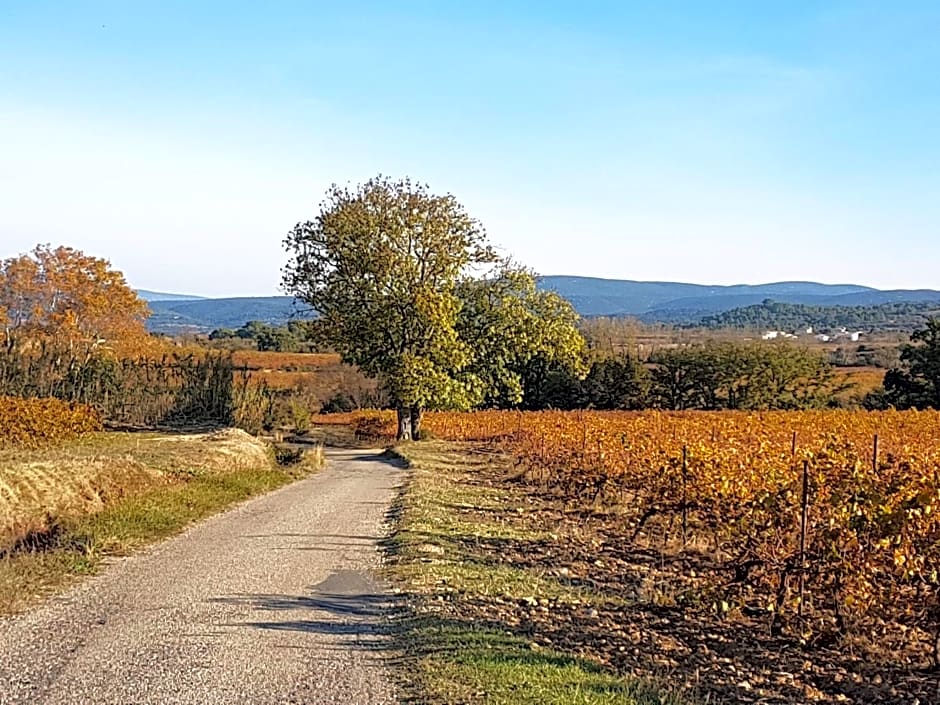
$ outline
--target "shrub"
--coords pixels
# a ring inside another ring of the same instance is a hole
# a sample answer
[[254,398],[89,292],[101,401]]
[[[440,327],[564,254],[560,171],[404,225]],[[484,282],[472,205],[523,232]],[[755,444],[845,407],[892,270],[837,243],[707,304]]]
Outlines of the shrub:
[[308,408],[303,404],[296,401],[291,401],[290,405],[293,427],[296,432],[301,433],[308,431],[310,427],[311,414]]
[[321,414],[338,413],[350,413],[358,408],[354,399],[348,394],[344,392],[338,392],[325,402],[322,407],[320,412]]
[[98,413],[89,406],[72,402],[65,402],[54,398],[26,399],[11,397],[0,397],[0,445],[36,446],[53,441],[69,439],[85,433],[101,430],[102,426]]

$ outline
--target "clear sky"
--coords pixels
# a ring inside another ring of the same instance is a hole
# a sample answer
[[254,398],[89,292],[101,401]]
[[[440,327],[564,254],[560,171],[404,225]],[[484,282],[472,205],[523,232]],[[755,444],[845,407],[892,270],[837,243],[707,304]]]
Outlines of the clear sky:
[[210,295],[278,294],[283,237],[296,221],[311,218],[330,183],[359,183],[378,173],[411,177],[455,194],[486,227],[494,242],[541,273],[709,283],[752,283],[799,279],[893,287],[940,287],[940,1],[916,1],[512,2],[105,2],[0,0],[0,256],[18,254],[41,242],[68,244],[111,260],[137,287]]

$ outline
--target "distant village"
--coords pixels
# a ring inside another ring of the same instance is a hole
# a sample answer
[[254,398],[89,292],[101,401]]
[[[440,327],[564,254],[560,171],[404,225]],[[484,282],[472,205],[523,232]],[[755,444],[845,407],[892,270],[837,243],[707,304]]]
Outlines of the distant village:
[[816,333],[811,325],[803,330],[792,333],[788,332],[775,330],[766,331],[761,335],[762,340],[791,339],[795,339],[807,336],[811,336],[816,340],[820,342],[828,342],[841,340],[845,340],[853,342],[858,342],[864,334],[860,331],[850,331],[843,327],[829,333]]

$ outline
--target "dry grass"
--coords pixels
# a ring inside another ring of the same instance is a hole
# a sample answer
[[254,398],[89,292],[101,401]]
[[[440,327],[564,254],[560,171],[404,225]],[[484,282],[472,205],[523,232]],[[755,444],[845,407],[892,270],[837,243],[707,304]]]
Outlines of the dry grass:
[[0,615],[19,611],[70,583],[76,577],[94,572],[108,556],[124,555],[146,544],[172,535],[188,525],[247,498],[278,488],[323,466],[323,448],[313,445],[287,453],[283,447],[276,454],[267,446],[240,430],[226,430],[209,434],[97,433],[78,441],[39,450],[0,451]]
[[34,449],[9,449],[0,451],[0,554],[31,538],[49,531],[66,519],[97,513],[111,503],[154,487],[183,481],[194,476],[269,467],[272,461],[267,447],[242,431],[232,429],[209,434],[167,435],[151,434],[95,433],[79,441]]

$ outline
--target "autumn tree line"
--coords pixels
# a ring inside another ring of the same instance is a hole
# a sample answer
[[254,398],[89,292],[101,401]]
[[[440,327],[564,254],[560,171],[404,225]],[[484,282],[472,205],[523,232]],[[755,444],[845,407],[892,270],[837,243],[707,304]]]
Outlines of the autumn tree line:
[[[833,405],[842,388],[826,358],[795,344],[719,341],[662,347],[643,359],[598,345],[596,324],[585,326],[569,302],[553,292],[539,289],[533,272],[500,253],[489,243],[485,230],[451,194],[439,195],[407,179],[396,181],[380,176],[357,187],[332,186],[314,219],[298,223],[283,241],[289,257],[283,272],[283,288],[317,312],[313,321],[297,321],[282,330],[252,321],[236,331],[216,331],[213,338],[247,340],[261,349],[331,350],[380,384],[389,406],[397,410],[399,438],[420,437],[422,413],[428,409],[522,408],[669,409],[809,409]],[[66,247],[39,246],[32,252],[0,262],[0,395],[50,397],[93,404],[110,420],[147,424],[175,421],[238,423],[255,430],[272,424],[263,388],[250,390],[227,354],[177,349],[145,332],[147,306],[107,262]],[[869,408],[940,406],[940,323],[931,319],[901,352],[901,365],[888,373],[884,387],[863,400]]]
[[0,261],[0,396],[27,398],[52,398],[91,406],[112,424],[143,426],[245,423],[258,415],[248,402],[252,396],[245,380],[239,378],[230,356],[183,349],[146,333],[147,306],[107,260],[90,256],[72,248],[41,245],[29,253]]

